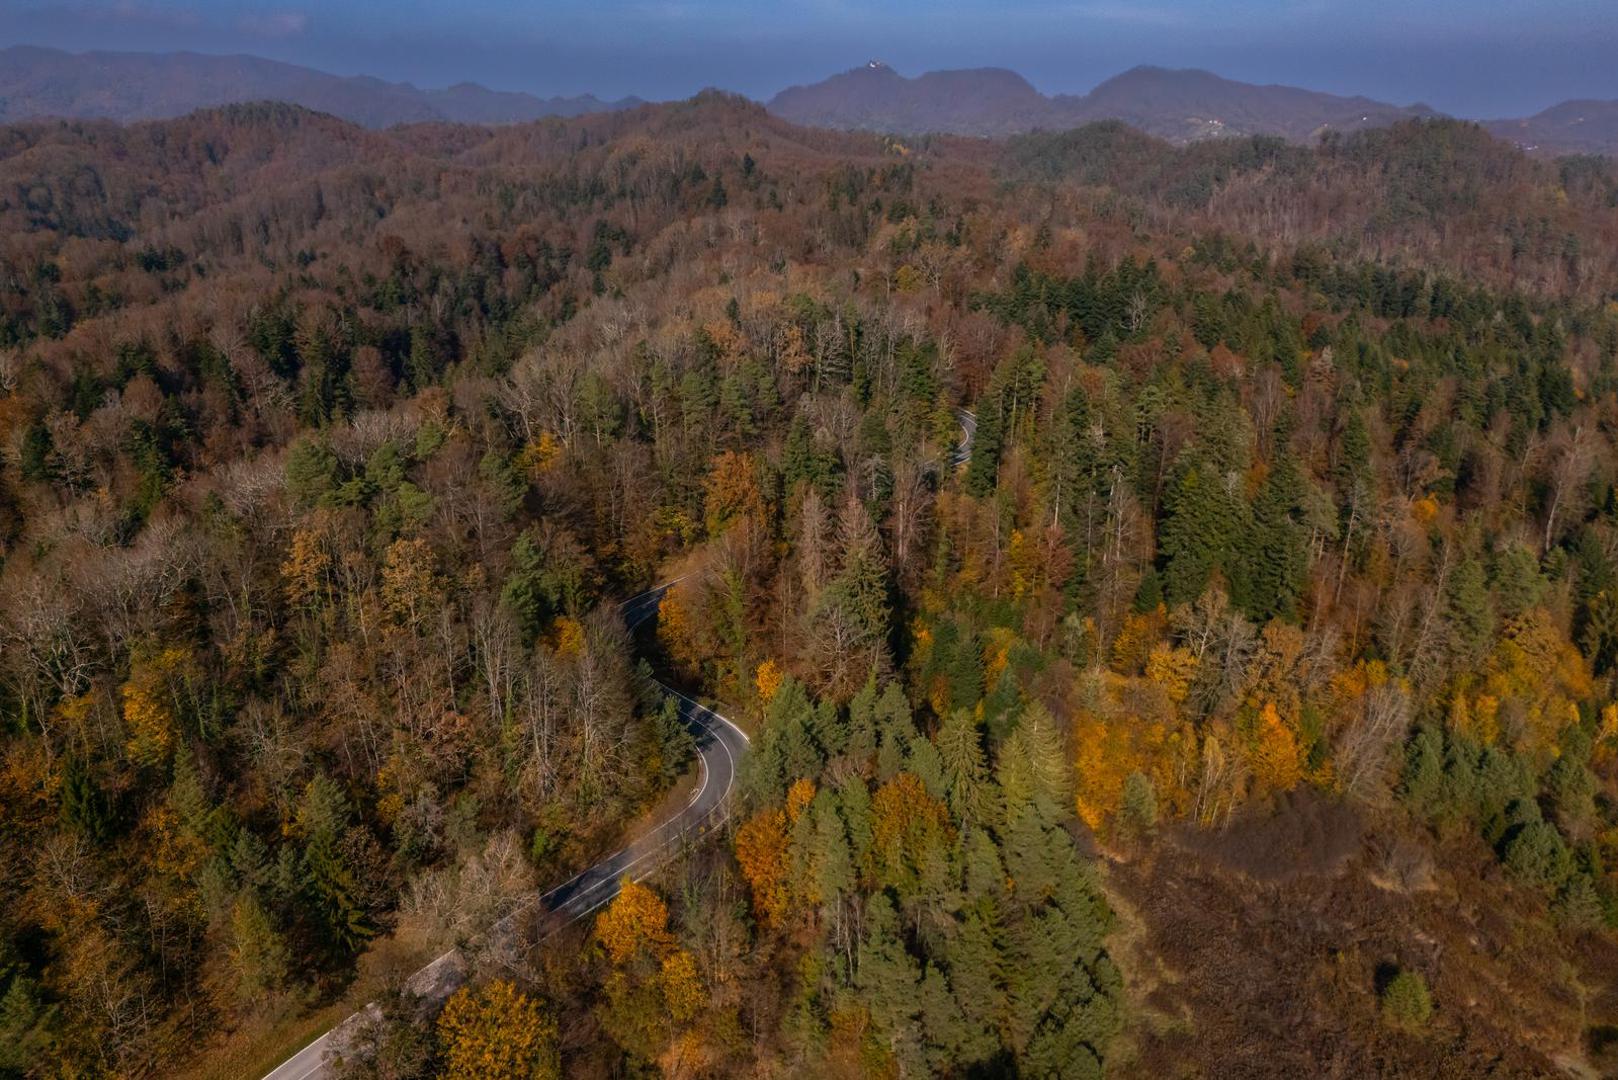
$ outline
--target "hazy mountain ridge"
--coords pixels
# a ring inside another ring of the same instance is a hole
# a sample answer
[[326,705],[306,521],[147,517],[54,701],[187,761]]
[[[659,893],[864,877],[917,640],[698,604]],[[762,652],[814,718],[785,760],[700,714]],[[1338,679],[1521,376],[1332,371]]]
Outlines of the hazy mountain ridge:
[[990,136],[1072,128],[1098,120],[1119,119],[1145,132],[1178,144],[1215,136],[1271,134],[1302,141],[1328,130],[1346,131],[1383,126],[1402,120],[1437,115],[1425,105],[1395,106],[1363,97],[1346,97],[1280,85],[1261,86],[1226,79],[1205,71],[1139,66],[1102,83],[1088,94],[1046,96],[1013,72],[995,68],[932,72],[909,79],[877,61],[814,84],[785,89],[768,103],[769,110],[795,122],[818,126],[881,130],[903,135],[933,132]]
[[71,53],[29,45],[0,50],[0,121],[56,116],[126,121],[171,118],[199,109],[256,100],[278,100],[329,113],[372,128],[417,122],[507,123],[630,107],[641,103],[635,98],[606,102],[589,95],[543,99],[526,93],[494,91],[467,81],[445,89],[424,89],[365,76],[339,76],[309,68],[246,55],[216,56],[191,53],[162,54],[113,52]]
[[874,61],[814,84],[787,88],[767,102],[769,112],[803,125],[901,134],[944,133],[1001,137],[1060,123],[1053,103],[1019,75],[1006,69],[986,68],[930,72],[908,79],[886,65]]
[[1511,142],[1530,152],[1545,154],[1577,154],[1618,155],[1618,101],[1579,99],[1560,103],[1527,118],[1487,121],[1484,126],[1497,137]]
[[[765,104],[770,113],[802,126],[908,135],[935,133],[988,137],[1073,129],[1096,121],[1115,120],[1179,145],[1216,137],[1270,135],[1307,143],[1328,132],[1351,132],[1440,115],[1424,104],[1401,105],[1277,84],[1248,84],[1201,70],[1139,66],[1104,81],[1085,95],[1045,95],[1014,71],[995,67],[931,71],[910,78],[874,61],[811,84],[784,88]],[[508,125],[546,117],[617,111],[644,103],[636,96],[608,102],[591,94],[545,98],[463,82],[437,90],[365,76],[344,76],[247,55],[219,56],[192,53],[68,52],[28,45],[0,50],[0,123],[51,116],[126,121],[172,118],[200,109],[259,100],[281,101],[334,115],[372,129],[426,121]],[[1529,117],[1479,121],[1490,133],[1536,155],[1587,154],[1618,156],[1618,101],[1577,100],[1560,103]]]

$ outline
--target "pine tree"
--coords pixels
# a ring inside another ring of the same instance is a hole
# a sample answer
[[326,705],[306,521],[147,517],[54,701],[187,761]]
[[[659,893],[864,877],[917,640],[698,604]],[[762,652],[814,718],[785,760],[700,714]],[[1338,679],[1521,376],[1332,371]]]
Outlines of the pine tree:
[[1406,746],[1404,767],[1399,788],[1400,795],[1419,816],[1433,819],[1440,813],[1444,790],[1444,741],[1441,732],[1432,726],[1424,724],[1416,729]]
[[1431,997],[1425,978],[1417,971],[1399,971],[1387,984],[1381,992],[1381,1001],[1383,1016],[1392,1026],[1408,1030],[1418,1030],[1426,1026],[1433,1012]]
[[876,710],[878,694],[878,687],[874,672],[867,677],[866,682],[850,701],[848,709],[848,738],[847,753],[857,761],[866,761],[876,754],[878,747],[878,735]]
[[1541,602],[1546,584],[1539,566],[1539,560],[1531,549],[1522,543],[1509,543],[1495,554],[1490,571],[1490,588],[1501,618],[1514,619]]
[[986,829],[974,829],[962,834],[957,855],[960,864],[963,893],[968,905],[985,903],[996,904],[1004,897],[1007,885],[1007,877],[999,846],[994,836]]
[[671,695],[666,695],[654,715],[654,728],[661,779],[666,783],[671,782],[680,775],[695,753],[695,742],[690,731],[680,716],[678,700]]
[[985,674],[981,650],[977,636],[954,620],[946,620],[940,623],[934,647],[945,666],[950,693],[949,704],[950,709],[972,709],[984,695]]
[[838,700],[847,700],[872,673],[883,675],[893,667],[889,646],[891,607],[887,563],[879,535],[865,507],[852,494],[845,499],[839,522],[840,559],[837,572],[807,616],[812,655],[825,691]]
[[856,775],[849,775],[837,787],[838,809],[848,836],[851,856],[856,867],[863,866],[869,858],[874,842],[874,834],[871,795],[864,779]]
[[1365,484],[1371,462],[1371,447],[1369,433],[1362,415],[1358,409],[1350,411],[1339,438],[1336,457],[1332,472],[1332,479],[1338,491],[1340,505],[1347,506],[1356,490]]
[[1082,517],[1084,508],[1098,492],[1102,456],[1093,434],[1094,414],[1087,391],[1081,386],[1074,386],[1063,399],[1058,413],[1051,424],[1047,454],[1051,469],[1046,498],[1055,520],[1071,536],[1084,536],[1087,521]]
[[108,800],[95,778],[89,765],[82,756],[72,755],[67,758],[63,766],[61,786],[61,815],[67,824],[82,831],[93,843],[102,844],[111,836],[114,825],[112,810]]
[[808,816],[812,824],[813,855],[811,860],[814,892],[823,907],[832,907],[853,891],[856,883],[854,859],[845,825],[839,810],[837,797],[831,790],[822,790],[816,795]]
[[1600,591],[1588,601],[1585,607],[1580,639],[1584,652],[1597,676],[1604,675],[1618,666],[1618,586]]
[[929,740],[919,734],[910,739],[904,761],[904,769],[920,779],[929,794],[938,799],[944,799],[947,790],[942,759],[936,746]]
[[961,1055],[961,1043],[966,1034],[948,976],[938,965],[929,963],[925,966],[917,991],[919,1021],[924,1040],[923,1055],[928,1075],[942,1075],[959,1066]]
[[1158,809],[1156,790],[1150,778],[1137,771],[1129,774],[1124,783],[1117,825],[1125,835],[1138,836],[1151,832],[1157,825]]
[[1060,827],[1029,813],[1012,823],[1007,840],[1007,872],[1015,883],[1013,917],[1006,932],[1007,988],[1006,1030],[1023,1074],[1045,1076],[1099,1076],[1103,1055],[1120,1022],[1121,981],[1103,945],[1113,920],[1091,868],[1080,859],[1069,835]]
[[1006,435],[1001,403],[986,401],[979,406],[971,454],[968,463],[964,482],[966,491],[976,497],[984,497],[997,486],[1000,460]]

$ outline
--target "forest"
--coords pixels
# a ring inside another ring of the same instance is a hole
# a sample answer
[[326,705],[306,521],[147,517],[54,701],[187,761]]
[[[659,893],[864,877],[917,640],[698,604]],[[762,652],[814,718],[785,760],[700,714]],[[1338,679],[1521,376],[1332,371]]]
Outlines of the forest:
[[[1112,122],[1003,140],[887,137],[802,129],[714,91],[684,102],[499,128],[426,124],[371,131],[289,105],[239,105],[149,124],[34,122],[0,128],[0,1077],[256,1077],[368,1000],[381,1006],[333,1064],[344,1078],[600,1077],[1607,1076],[1618,1066],[1618,167],[1602,159],[1533,160],[1466,123],[1421,120],[1302,147],[1259,136],[1172,147]],[[654,679],[716,704],[752,737],[727,827],[574,928],[484,961],[440,1010],[410,996],[403,976],[609,852],[692,782],[692,743]],[[652,624],[627,628],[618,601],[672,579]],[[960,464],[961,409],[976,426]]]

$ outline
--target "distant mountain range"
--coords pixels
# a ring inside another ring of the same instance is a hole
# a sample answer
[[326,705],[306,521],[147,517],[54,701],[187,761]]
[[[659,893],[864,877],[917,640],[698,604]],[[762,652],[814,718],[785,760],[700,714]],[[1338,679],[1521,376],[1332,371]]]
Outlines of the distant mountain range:
[[933,132],[996,136],[1037,129],[1062,130],[1105,119],[1121,120],[1145,132],[1178,143],[1218,136],[1272,134],[1303,141],[1328,130],[1352,131],[1436,114],[1426,106],[1397,107],[1362,97],[1343,97],[1285,86],[1261,86],[1228,80],[1204,71],[1138,67],[1104,82],[1086,95],[1045,96],[1013,71],[992,68],[934,72],[908,79],[881,62],[873,62],[812,85],[784,90],[769,101],[768,109],[786,119],[811,126],[872,129],[901,134]]
[[[1351,132],[1439,114],[1424,104],[1398,105],[1280,85],[1259,85],[1230,80],[1205,71],[1140,66],[1105,81],[1084,95],[1045,95],[1012,70],[993,68],[936,71],[909,78],[876,61],[812,84],[783,90],[766,103],[769,111],[791,122],[808,126],[914,135],[925,133],[1002,136],[1037,130],[1064,130],[1101,120],[1118,120],[1177,145],[1214,137],[1266,134],[1307,142],[1326,132]],[[501,124],[627,108],[644,103],[637,97],[606,102],[592,95],[544,98],[525,93],[495,91],[470,82],[432,90],[363,76],[343,76],[250,56],[100,52],[77,54],[26,45],[0,50],[0,122],[48,116],[141,120],[177,116],[205,107],[255,100],[280,100],[374,127],[432,121]],[[1618,156],[1618,101],[1567,101],[1528,118],[1480,121],[1493,135],[1541,155],[1584,153]]]
[[255,100],[283,101],[336,115],[369,127],[429,121],[499,124],[625,108],[642,103],[636,97],[607,102],[590,95],[544,99],[524,93],[494,91],[470,82],[434,91],[364,76],[346,77],[247,55],[221,56],[186,53],[93,52],[77,54],[29,45],[0,50],[0,122],[50,115],[128,121],[179,116],[201,108]]
[[[1063,130],[1102,120],[1118,120],[1177,145],[1220,136],[1274,135],[1305,142],[1329,131],[1347,132],[1440,115],[1425,104],[1399,106],[1360,96],[1347,97],[1282,85],[1259,85],[1230,80],[1203,70],[1140,66],[1109,79],[1085,95],[1044,95],[1013,71],[995,68],[935,71],[909,79],[876,60],[814,84],[781,90],[767,105],[771,112],[801,125],[913,135],[925,133],[1001,136],[1036,130]],[[1618,101],[1567,101],[1528,118],[1479,121],[1493,135],[1542,156],[1583,153],[1618,156]]]
[[1497,137],[1516,144],[1531,152],[1545,155],[1588,154],[1618,156],[1618,101],[1572,100],[1559,104],[1527,118],[1489,121],[1484,126]]

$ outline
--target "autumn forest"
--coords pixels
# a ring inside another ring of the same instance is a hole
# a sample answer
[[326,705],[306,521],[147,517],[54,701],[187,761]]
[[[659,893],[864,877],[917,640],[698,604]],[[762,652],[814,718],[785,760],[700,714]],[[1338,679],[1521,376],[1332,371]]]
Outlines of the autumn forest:
[[[1114,122],[1006,139],[892,138],[798,128],[741,99],[711,92],[685,102],[494,128],[429,123],[374,131],[288,105],[244,105],[140,124],[38,121],[0,128],[0,1077],[257,1077],[370,1001],[328,1064],[340,1078],[617,1077],[1589,1076],[1618,1070],[1618,167],[1601,158],[1531,159],[1466,123],[1420,120],[1301,146],[1264,136],[1171,147]],[[581,921],[490,939],[488,928],[621,845],[704,781],[691,732],[660,682],[713,705],[751,738],[724,821]],[[473,959],[454,993],[424,999],[407,976],[452,945]],[[619,602],[670,581],[651,619],[631,626]]]

